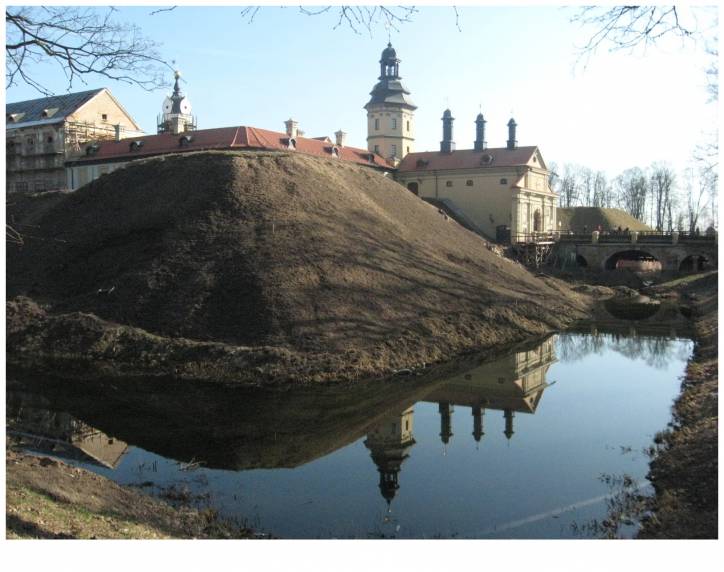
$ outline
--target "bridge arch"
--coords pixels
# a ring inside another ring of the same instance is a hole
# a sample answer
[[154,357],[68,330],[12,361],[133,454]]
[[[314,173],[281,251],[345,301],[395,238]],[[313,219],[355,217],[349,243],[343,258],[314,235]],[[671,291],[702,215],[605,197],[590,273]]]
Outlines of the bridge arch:
[[709,254],[703,253],[694,253],[685,257],[680,263],[678,269],[680,273],[698,272],[708,270],[715,266],[715,262]]
[[618,251],[608,257],[604,263],[604,269],[608,271],[627,268],[637,272],[660,272],[663,266],[662,261],[651,253],[643,250],[637,250],[629,249]]

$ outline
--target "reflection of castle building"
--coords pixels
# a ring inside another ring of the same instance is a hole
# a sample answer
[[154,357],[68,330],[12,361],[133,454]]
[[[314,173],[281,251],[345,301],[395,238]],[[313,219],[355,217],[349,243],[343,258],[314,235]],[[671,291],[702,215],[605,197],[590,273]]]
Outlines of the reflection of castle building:
[[[503,411],[504,427],[503,434],[510,440],[514,433],[514,416],[516,412],[534,414],[546,387],[546,374],[550,365],[556,361],[554,349],[555,337],[550,337],[537,347],[519,351],[450,379],[447,383],[438,386],[424,397],[423,401],[437,403],[440,417],[440,439],[446,446],[453,436],[452,417],[455,406],[471,408],[473,423],[472,437],[479,443],[485,433],[483,421],[486,409]],[[364,443],[369,450],[380,474],[379,488],[383,497],[390,503],[399,488],[399,473],[403,462],[409,456],[411,447],[415,444],[412,433],[413,419],[413,408],[408,408],[398,415],[388,417],[371,428]]]
[[519,412],[531,414],[535,412],[544,390],[548,385],[546,381],[546,374],[550,365],[556,361],[554,350],[555,337],[551,337],[536,348],[516,352],[494,362],[484,364],[477,368],[455,377],[426,396],[425,401],[439,403],[441,430],[440,436],[444,445],[448,443],[452,434],[451,416],[453,412],[453,405],[464,407],[471,407],[473,419],[473,436],[476,442],[484,436],[483,419],[486,409],[500,410],[504,412],[505,426],[504,433],[509,440],[514,433],[514,413]]
[[413,408],[408,408],[399,415],[387,418],[373,427],[368,433],[367,438],[363,444],[370,450],[372,459],[377,467],[380,475],[379,486],[381,493],[389,505],[399,488],[398,478],[402,463],[409,455],[410,449],[415,443],[412,433],[413,427]]
[[67,413],[53,411],[45,408],[38,398],[29,394],[7,391],[7,433],[25,448],[73,460],[102,466],[108,468],[116,468],[128,447],[126,443],[111,437]]

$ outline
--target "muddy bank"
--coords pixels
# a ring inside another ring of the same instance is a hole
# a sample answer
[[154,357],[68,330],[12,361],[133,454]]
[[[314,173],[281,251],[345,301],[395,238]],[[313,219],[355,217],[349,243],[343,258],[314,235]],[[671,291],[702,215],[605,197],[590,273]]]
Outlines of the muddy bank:
[[649,477],[657,491],[651,507],[653,514],[644,521],[639,538],[718,538],[718,369],[717,310],[718,272],[710,272],[673,281],[650,288],[647,292],[654,296],[678,301],[684,311],[693,318],[695,346],[693,357],[688,363],[681,394],[676,401],[673,410],[673,420],[670,428],[656,436],[656,444]]
[[61,198],[39,198],[36,210],[26,204],[13,215],[18,226],[31,219],[36,232],[21,245],[8,245],[8,361],[106,375],[172,375],[183,378],[235,380],[240,383],[313,382],[370,378],[449,359],[464,352],[507,345],[555,331],[586,315],[590,298],[555,278],[534,275],[387,177],[357,166],[289,153],[200,153],[160,159],[119,170]]
[[49,457],[39,457],[8,450],[6,456],[6,534],[8,539],[28,538],[33,539],[91,539],[248,538],[253,536],[253,532],[219,520],[214,511],[201,512],[187,508],[176,508],[128,487],[122,487],[103,477]]

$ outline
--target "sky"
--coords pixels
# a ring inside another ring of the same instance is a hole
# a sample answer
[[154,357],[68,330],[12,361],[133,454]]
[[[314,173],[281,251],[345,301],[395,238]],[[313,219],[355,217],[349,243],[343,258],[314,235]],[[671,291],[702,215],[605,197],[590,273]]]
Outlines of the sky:
[[[509,117],[516,119],[518,145],[538,145],[547,163],[578,163],[614,175],[626,168],[664,160],[681,169],[704,134],[717,123],[716,104],[707,104],[705,69],[708,63],[700,46],[671,42],[631,54],[600,51],[583,63],[576,48],[584,44],[590,32],[569,21],[577,8],[543,7],[459,6],[459,30],[453,7],[421,7],[412,20],[389,32],[400,61],[400,73],[418,108],[415,115],[416,151],[440,149],[442,111],[448,106],[456,117],[454,135],[458,150],[473,147],[475,117],[481,110],[487,120],[486,138],[490,147],[505,146]],[[183,73],[182,87],[190,99],[200,128],[245,125],[284,131],[283,121],[293,116],[308,136],[331,135],[340,128],[348,133],[348,145],[366,147],[365,104],[379,74],[379,56],[389,37],[381,25],[369,33],[356,34],[343,25],[335,29],[336,19],[331,13],[313,17],[301,15],[296,7],[262,7],[251,24],[238,7],[182,7],[152,15],[153,7],[118,7],[117,19],[137,23],[146,35],[161,44],[160,53]],[[95,77],[85,85],[76,82],[71,91],[107,86],[147,133],[154,133],[165,91],[152,92]],[[67,92],[67,82],[60,72],[47,67],[39,69],[47,86],[57,93]],[[11,87],[6,100],[17,101],[40,96],[29,87]]]

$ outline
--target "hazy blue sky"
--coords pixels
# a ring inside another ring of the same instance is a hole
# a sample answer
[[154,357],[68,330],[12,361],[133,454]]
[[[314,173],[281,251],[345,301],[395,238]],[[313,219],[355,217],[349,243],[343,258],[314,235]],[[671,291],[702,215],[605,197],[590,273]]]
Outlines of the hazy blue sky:
[[[524,7],[499,8],[464,6],[459,8],[461,31],[456,28],[453,8],[422,8],[412,21],[390,35],[401,61],[400,73],[416,104],[417,151],[439,149],[442,111],[449,105],[455,118],[455,138],[458,148],[471,148],[474,137],[474,120],[480,108],[488,122],[486,138],[490,147],[504,146],[511,112],[517,121],[519,145],[539,145],[547,162],[578,162],[613,174],[627,167],[663,160],[682,165],[703,133],[716,120],[714,104],[707,105],[704,50],[693,45],[683,50],[677,42],[634,55],[601,51],[585,66],[576,63],[578,47],[586,40],[587,32],[569,21],[574,8]],[[337,20],[331,15],[312,17],[300,15],[296,7],[263,7],[251,25],[242,16],[240,7],[182,7],[150,17],[151,7],[121,7],[117,18],[136,22],[146,34],[162,44],[161,53],[180,68],[200,129],[243,124],[283,131],[283,121],[292,115],[309,136],[330,135],[340,127],[349,133],[349,145],[366,147],[365,103],[379,73],[378,59],[388,37],[382,26],[370,34],[356,35],[347,28],[332,29]],[[97,79],[73,87],[77,90],[107,86],[148,133],[155,133],[155,121],[165,94]],[[6,98],[13,102],[38,96],[28,87],[10,88]],[[43,78],[59,94],[67,90],[62,74],[54,73]]]

